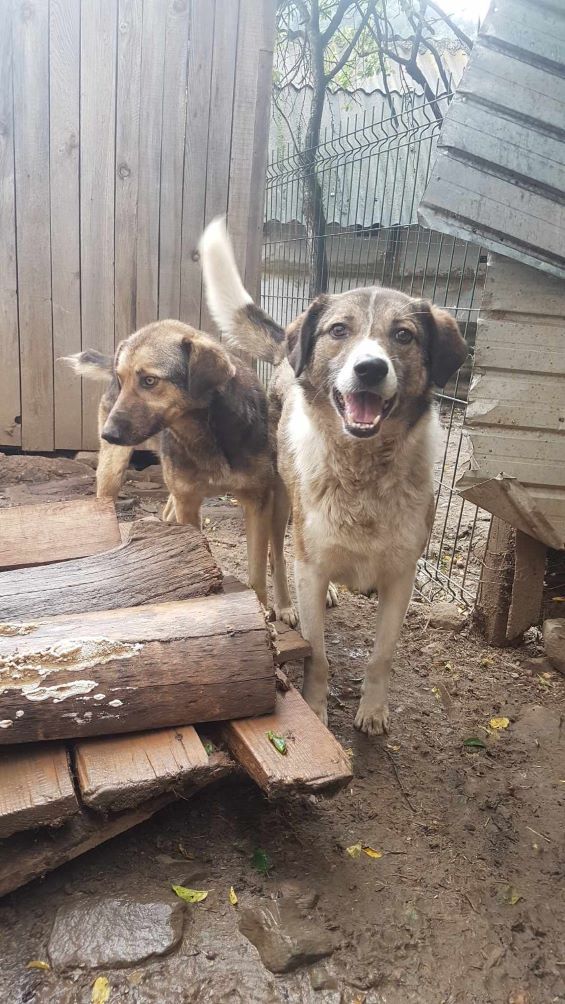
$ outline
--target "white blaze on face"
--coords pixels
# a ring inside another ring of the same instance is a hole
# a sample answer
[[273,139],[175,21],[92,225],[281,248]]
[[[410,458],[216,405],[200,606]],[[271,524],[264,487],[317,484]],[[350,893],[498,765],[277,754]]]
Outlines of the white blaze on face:
[[338,374],[335,384],[336,388],[343,396],[364,389],[355,371],[355,366],[365,360],[383,361],[388,365],[388,371],[386,375],[371,391],[385,400],[392,398],[397,390],[398,382],[393,363],[385,349],[377,340],[366,338],[354,345],[348,353],[345,361]]

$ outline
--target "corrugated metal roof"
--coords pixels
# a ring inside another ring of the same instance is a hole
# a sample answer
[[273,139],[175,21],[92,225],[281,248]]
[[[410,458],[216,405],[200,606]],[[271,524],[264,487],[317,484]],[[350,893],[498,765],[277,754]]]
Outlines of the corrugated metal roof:
[[460,85],[445,118],[438,145],[438,156],[419,210],[420,219],[425,225],[477,243],[558,276],[565,277],[565,4],[559,0],[495,0],[479,34]]

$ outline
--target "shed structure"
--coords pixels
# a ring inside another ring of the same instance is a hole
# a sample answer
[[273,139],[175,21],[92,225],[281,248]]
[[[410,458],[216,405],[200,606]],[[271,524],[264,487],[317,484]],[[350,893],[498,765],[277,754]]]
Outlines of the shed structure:
[[274,0],[0,0],[0,444],[30,451],[97,448],[96,415],[100,390],[90,383],[82,383],[58,359],[90,346],[112,355],[116,344],[137,328],[158,318],[175,317],[197,326],[210,327],[201,293],[200,270],[195,249],[202,229],[215,214],[226,213],[246,283],[253,290],[258,284],[274,31]]
[[555,0],[496,0],[481,30],[460,85],[448,111],[440,135],[438,157],[420,207],[422,223],[464,239],[474,241],[491,251],[477,333],[474,366],[465,423],[472,447],[471,465],[458,484],[465,496],[507,522],[555,549],[565,545],[565,6]]

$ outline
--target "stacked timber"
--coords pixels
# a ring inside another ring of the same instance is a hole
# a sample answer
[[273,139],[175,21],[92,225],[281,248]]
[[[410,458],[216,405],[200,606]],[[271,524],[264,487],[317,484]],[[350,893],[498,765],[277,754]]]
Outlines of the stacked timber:
[[280,624],[274,633],[254,593],[233,580],[225,582],[202,535],[194,528],[144,520],[132,524],[124,542],[112,503],[83,499],[1,510],[0,516],[0,626],[0,896],[138,824],[179,796],[186,798],[220,778],[245,772],[270,796],[332,789],[346,783],[352,775],[347,755],[291,686],[281,686],[277,665],[309,655],[309,647],[297,633]]

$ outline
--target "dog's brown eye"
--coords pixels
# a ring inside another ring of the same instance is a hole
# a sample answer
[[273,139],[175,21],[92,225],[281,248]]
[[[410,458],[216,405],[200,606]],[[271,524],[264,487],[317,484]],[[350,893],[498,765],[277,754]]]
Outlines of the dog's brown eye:
[[158,381],[158,378],[153,376],[146,376],[141,379],[142,386],[149,388],[155,386]]
[[336,323],[330,327],[329,332],[332,337],[337,339],[341,339],[347,337],[348,333],[348,329],[345,324]]
[[403,345],[407,345],[412,341],[414,336],[408,329],[400,329],[395,331],[393,335],[394,340]]

